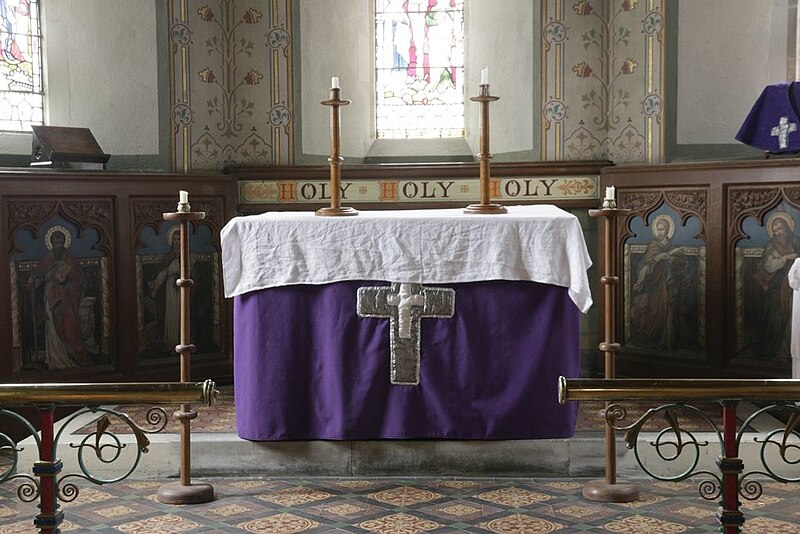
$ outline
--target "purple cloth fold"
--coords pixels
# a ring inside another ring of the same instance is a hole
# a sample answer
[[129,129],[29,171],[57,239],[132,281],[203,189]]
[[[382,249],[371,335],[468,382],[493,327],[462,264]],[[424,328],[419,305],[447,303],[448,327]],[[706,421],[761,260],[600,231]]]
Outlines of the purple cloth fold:
[[786,153],[800,151],[800,82],[784,82],[766,86],[757,100],[736,135],[736,139],[751,146],[773,153]]
[[419,438],[498,439],[564,438],[574,434],[578,403],[557,404],[557,378],[579,376],[579,311],[568,295],[568,288],[524,281],[498,281],[434,285],[455,289],[455,314],[451,319],[422,318],[420,380],[418,385],[391,385],[389,377],[390,352],[389,319],[359,317],[356,313],[357,288],[384,284],[380,282],[347,281],[318,286],[302,285],[266,289],[234,297],[234,361],[236,414],[239,437],[250,440],[365,439],[415,439]]

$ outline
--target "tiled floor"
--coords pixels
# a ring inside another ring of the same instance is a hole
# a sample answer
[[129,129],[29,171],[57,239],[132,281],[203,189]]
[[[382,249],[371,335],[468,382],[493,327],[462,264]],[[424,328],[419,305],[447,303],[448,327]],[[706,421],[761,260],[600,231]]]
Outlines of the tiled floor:
[[[715,517],[716,503],[700,499],[695,483],[640,482],[641,500],[626,504],[605,504],[585,500],[582,496],[583,479],[462,479],[442,478],[372,479],[266,479],[211,479],[217,499],[207,504],[178,506],[160,504],[155,498],[162,481],[125,481],[98,487],[79,480],[80,493],[76,501],[61,504],[65,515],[62,532],[118,532],[150,534],[190,533],[321,533],[334,532],[398,534],[461,532],[486,533],[603,532],[659,534],[716,532],[718,525]],[[761,499],[743,504],[746,520],[744,531],[762,534],[800,532],[800,486],[766,482]],[[0,484],[0,534],[33,532],[32,519],[38,511],[34,504],[22,504],[17,497],[14,483]]]

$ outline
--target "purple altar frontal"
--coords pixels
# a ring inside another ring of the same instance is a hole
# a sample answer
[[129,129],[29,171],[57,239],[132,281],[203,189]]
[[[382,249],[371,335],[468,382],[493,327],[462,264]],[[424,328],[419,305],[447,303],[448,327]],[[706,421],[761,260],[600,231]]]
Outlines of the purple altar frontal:
[[472,439],[520,439],[572,437],[576,425],[577,403],[557,404],[557,377],[579,377],[579,310],[566,287],[529,281],[492,280],[477,282],[418,285],[405,298],[421,302],[404,326],[409,336],[404,336],[402,314],[390,317],[381,310],[403,301],[386,282],[349,280],[320,285],[303,284],[268,288],[236,295],[234,306],[235,402],[239,437],[249,440]]

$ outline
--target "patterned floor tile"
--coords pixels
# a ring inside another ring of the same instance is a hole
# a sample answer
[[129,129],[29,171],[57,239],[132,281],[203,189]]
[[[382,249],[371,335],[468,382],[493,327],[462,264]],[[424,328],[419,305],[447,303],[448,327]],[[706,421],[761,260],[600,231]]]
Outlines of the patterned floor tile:
[[715,517],[716,512],[714,508],[693,506],[684,506],[675,510],[675,513],[687,518],[702,519],[710,519]]
[[366,521],[358,524],[357,526],[365,530],[379,534],[416,534],[431,531],[442,526],[437,522],[420,518],[415,515],[406,513],[397,513]]
[[798,524],[764,517],[757,517],[751,520],[747,520],[743,528],[743,533],[754,534],[796,534],[798,531]]
[[431,506],[420,508],[420,511],[444,521],[453,522],[455,521],[472,523],[502,511],[502,509],[490,506],[485,503],[480,503],[463,500],[447,500],[447,501]]
[[367,502],[362,502],[349,499],[336,499],[306,508],[307,513],[333,521],[339,521],[352,523],[362,520],[367,517],[389,513],[390,509]]
[[300,504],[304,504],[330,498],[333,494],[311,488],[302,486],[289,488],[273,492],[258,494],[257,498],[284,506],[295,506]]
[[690,528],[689,526],[682,524],[663,520],[652,517],[642,516],[636,515],[605,524],[603,528],[611,532],[637,534],[637,533],[658,534],[670,534],[687,532]]
[[538,518],[523,514],[515,514],[495,519],[485,523],[481,523],[477,526],[491,532],[502,534],[516,534],[520,533],[531,534],[546,533],[553,532],[564,529],[565,525]]
[[[157,534],[186,533],[285,533],[414,534],[464,532],[476,533],[603,532],[662,534],[704,534],[718,531],[717,501],[705,501],[699,496],[696,484],[670,485],[647,481],[639,482],[641,500],[626,505],[588,501],[582,497],[584,479],[467,479],[409,477],[376,479],[309,478],[305,479],[212,479],[217,500],[199,505],[171,506],[160,503],[154,498],[163,481],[128,481],[96,487],[82,483],[78,501],[61,503],[66,518],[61,531],[107,534],[121,532]],[[742,507],[746,520],[744,531],[761,534],[800,532],[800,494],[781,486],[764,485],[764,494],[750,508]],[[32,533],[37,503],[21,503],[16,493],[19,482],[9,481],[0,485],[0,534]]]
[[291,534],[310,530],[319,527],[321,523],[288,513],[278,514],[238,524],[237,527],[247,532],[265,534]]
[[573,521],[588,522],[593,522],[612,515],[611,510],[587,501],[569,501],[557,505],[552,508],[554,516]]
[[755,510],[780,503],[785,499],[775,496],[762,494],[758,499],[752,500],[742,499],[741,510]]
[[653,493],[647,493],[641,492],[638,500],[624,503],[612,503],[616,506],[620,506],[630,508],[640,508],[655,504],[663,501],[667,498]]
[[541,493],[518,487],[504,487],[492,491],[486,492],[476,495],[477,498],[505,506],[516,507],[522,507],[549,500],[551,496]]
[[411,486],[403,486],[394,488],[367,495],[370,498],[389,505],[399,507],[403,507],[439,499],[443,496],[439,493]]

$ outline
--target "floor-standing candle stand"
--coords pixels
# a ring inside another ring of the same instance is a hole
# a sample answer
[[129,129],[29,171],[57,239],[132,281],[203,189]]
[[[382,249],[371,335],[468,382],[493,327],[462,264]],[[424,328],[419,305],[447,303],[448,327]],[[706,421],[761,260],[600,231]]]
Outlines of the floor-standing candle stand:
[[[180,344],[174,348],[180,357],[180,382],[190,382],[190,355],[197,349],[190,341],[190,290],[194,282],[189,276],[189,221],[200,220],[205,217],[205,212],[191,212],[188,200],[188,193],[181,191],[181,201],[177,207],[177,212],[162,214],[165,221],[180,221],[180,278],[176,281],[180,294]],[[174,413],[174,417],[181,423],[180,436],[180,481],[161,486],[157,493],[157,500],[166,504],[193,504],[209,502],[214,499],[214,489],[209,483],[191,483],[191,434],[190,423],[198,414],[187,404],[180,404],[180,410]]]
[[[605,273],[601,278],[601,282],[604,286],[604,341],[600,343],[599,348],[604,354],[605,379],[615,378],[615,354],[620,348],[620,344],[615,342],[616,293],[619,282],[615,257],[617,230],[617,219],[631,212],[626,209],[617,209],[616,202],[613,198],[606,198],[600,209],[589,210],[589,215],[604,221],[604,267]],[[606,502],[629,502],[639,499],[639,490],[635,484],[619,482],[616,477],[616,451],[615,430],[606,423],[605,428],[605,479],[587,482],[583,490],[584,497],[591,500]]]
[[330,167],[330,173],[331,203],[330,207],[319,208],[314,214],[318,216],[353,216],[359,213],[354,208],[341,206],[341,165],[344,159],[340,154],[340,107],[350,104],[350,100],[344,100],[340,98],[340,88],[336,87],[330,89],[330,98],[326,100],[322,100],[321,105],[331,106],[331,155],[328,159]]
[[478,155],[479,160],[480,184],[480,203],[467,206],[463,212],[467,214],[500,214],[507,213],[507,209],[502,205],[490,202],[490,161],[492,157],[490,149],[489,107],[489,103],[499,100],[499,97],[489,95],[489,83],[481,83],[479,96],[470,97],[471,101],[480,102],[480,151]]

